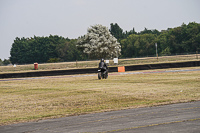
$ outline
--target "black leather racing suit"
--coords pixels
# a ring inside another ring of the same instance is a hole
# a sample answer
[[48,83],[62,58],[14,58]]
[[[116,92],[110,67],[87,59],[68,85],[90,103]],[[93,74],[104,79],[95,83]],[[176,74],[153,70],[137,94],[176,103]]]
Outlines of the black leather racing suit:
[[99,64],[99,68],[105,71],[106,72],[108,72],[108,68],[105,62],[101,61]]

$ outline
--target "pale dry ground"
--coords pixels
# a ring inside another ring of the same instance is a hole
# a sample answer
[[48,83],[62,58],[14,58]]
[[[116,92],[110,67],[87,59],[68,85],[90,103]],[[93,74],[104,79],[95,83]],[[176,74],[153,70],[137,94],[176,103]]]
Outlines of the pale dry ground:
[[[167,104],[200,100],[200,71],[188,71],[186,72],[153,73],[143,74],[121,75],[111,75],[105,80],[98,80],[97,76],[77,77],[65,77],[59,76],[56,78],[36,79],[5,81],[0,81],[0,125],[9,124],[19,122],[23,122],[42,119],[62,117],[72,115],[77,115],[81,114],[99,112],[132,108]],[[192,68],[179,68],[182,69],[200,69],[200,67],[194,67]],[[148,70],[147,72],[157,70]]]

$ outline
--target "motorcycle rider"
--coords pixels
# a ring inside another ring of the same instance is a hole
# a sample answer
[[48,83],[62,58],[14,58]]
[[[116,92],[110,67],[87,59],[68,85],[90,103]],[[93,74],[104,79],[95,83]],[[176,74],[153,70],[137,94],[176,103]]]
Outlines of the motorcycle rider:
[[100,69],[104,70],[104,74],[107,73],[108,73],[108,68],[105,62],[104,61],[103,57],[100,61],[99,66]]

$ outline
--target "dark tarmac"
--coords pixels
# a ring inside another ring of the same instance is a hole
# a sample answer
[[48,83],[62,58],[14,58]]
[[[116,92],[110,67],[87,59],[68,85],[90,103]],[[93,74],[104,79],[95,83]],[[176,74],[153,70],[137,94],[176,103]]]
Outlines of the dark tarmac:
[[78,116],[72,116],[63,118],[43,120],[36,122],[21,123],[12,125],[0,126],[0,133],[68,133],[91,132],[104,132],[106,133],[111,132],[118,133],[116,132],[135,133],[168,133],[200,133],[200,101],[196,101],[198,102],[183,103],[167,105],[154,107],[141,108],[131,109],[116,111],[100,113],[82,115]]
[[[97,72],[98,68],[86,68],[82,69],[77,69],[59,70],[53,70],[47,71],[49,70],[44,71],[36,70],[37,71],[27,72],[9,73],[4,73],[0,74],[0,79],[13,78],[33,77],[51,76],[66,75],[84,74],[98,73]],[[137,65],[125,66],[125,70],[128,71],[146,70],[161,69],[173,68],[190,67],[195,67],[200,66],[200,61],[187,61],[185,62],[181,62],[165,63],[153,64]],[[118,72],[118,67],[109,67],[109,73],[114,72]]]

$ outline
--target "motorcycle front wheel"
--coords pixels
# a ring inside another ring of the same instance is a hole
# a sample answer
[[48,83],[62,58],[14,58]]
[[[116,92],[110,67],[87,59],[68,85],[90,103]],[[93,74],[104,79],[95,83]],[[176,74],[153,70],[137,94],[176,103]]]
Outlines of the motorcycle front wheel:
[[101,72],[99,72],[98,75],[98,79],[99,79],[103,78],[101,76]]

